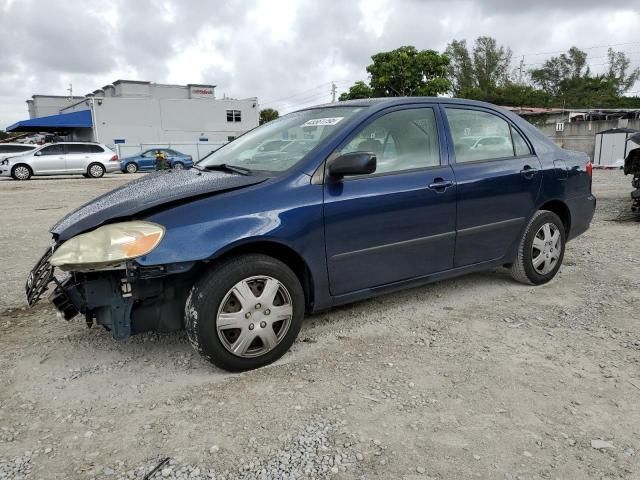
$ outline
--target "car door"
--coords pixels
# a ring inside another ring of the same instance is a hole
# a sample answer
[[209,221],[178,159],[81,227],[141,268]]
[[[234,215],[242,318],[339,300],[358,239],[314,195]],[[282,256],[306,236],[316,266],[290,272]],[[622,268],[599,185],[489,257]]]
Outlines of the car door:
[[432,104],[388,110],[371,119],[345,142],[332,156],[358,151],[372,152],[377,155],[377,169],[373,174],[337,179],[326,178],[324,188],[324,214],[326,251],[331,294],[338,295],[418,277],[452,268],[455,238],[456,197],[452,171],[445,161],[438,126],[439,112]]
[[174,162],[180,160],[179,156],[178,155],[174,150],[166,149],[161,149],[164,154],[168,163],[171,167],[173,166]]
[[65,156],[66,150],[64,144],[51,144],[34,153],[33,159],[30,163],[35,175],[36,174],[58,174],[65,173],[66,167],[66,161]]
[[88,164],[90,163],[90,156],[86,144],[66,144],[66,169],[68,173],[83,173],[87,171]]
[[[519,237],[521,231],[531,214],[540,190],[542,176],[540,163],[523,134],[505,117],[493,111],[475,107],[455,105],[443,108],[453,149],[451,162],[457,185],[457,233],[454,266],[459,267],[502,258],[509,248]],[[487,137],[481,141],[474,141],[479,137]]]
[[151,170],[155,168],[155,155],[156,149],[143,152],[138,159],[139,168],[142,170]]

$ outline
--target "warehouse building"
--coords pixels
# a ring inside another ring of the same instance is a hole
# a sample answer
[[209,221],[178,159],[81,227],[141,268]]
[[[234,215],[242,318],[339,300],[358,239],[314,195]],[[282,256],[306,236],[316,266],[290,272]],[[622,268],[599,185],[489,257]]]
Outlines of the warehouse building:
[[103,143],[126,153],[148,146],[173,145],[185,145],[184,150],[193,150],[193,146],[202,147],[202,151],[211,151],[206,146],[218,146],[257,126],[259,122],[259,112],[257,98],[241,99],[216,99],[214,85],[191,84],[185,85],[170,85],[153,83],[146,81],[118,80],[82,97],[70,97],[35,95],[27,102],[30,119],[15,123],[7,128],[7,132],[50,132],[69,140],[93,141]]

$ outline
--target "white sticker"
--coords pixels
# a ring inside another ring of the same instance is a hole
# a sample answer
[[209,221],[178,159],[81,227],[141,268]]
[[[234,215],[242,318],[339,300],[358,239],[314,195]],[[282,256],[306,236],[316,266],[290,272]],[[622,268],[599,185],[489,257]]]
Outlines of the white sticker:
[[345,117],[331,117],[329,118],[321,118],[313,119],[309,120],[302,125],[303,127],[310,126],[317,126],[334,125],[341,121]]

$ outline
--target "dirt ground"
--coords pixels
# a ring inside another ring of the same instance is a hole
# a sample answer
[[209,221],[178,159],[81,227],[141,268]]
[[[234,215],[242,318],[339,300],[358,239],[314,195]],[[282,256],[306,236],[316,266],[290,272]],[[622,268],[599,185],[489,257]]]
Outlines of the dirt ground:
[[198,358],[183,333],[164,335],[148,334],[117,342],[102,328],[87,329],[82,320],[60,321],[46,302],[32,310],[25,309],[22,287],[27,273],[49,242],[48,227],[63,214],[92,197],[132,178],[121,174],[102,179],[38,179],[28,182],[0,181],[0,265],[0,478],[140,479],[164,457],[172,458],[152,478],[215,478],[528,479],[640,478],[640,223],[628,216],[630,180],[619,171],[594,171],[594,189],[599,202],[592,229],[568,245],[562,270],[553,282],[537,288],[515,284],[504,270],[476,274],[366,301],[307,318],[299,338],[289,354],[270,367],[238,375],[225,373]]

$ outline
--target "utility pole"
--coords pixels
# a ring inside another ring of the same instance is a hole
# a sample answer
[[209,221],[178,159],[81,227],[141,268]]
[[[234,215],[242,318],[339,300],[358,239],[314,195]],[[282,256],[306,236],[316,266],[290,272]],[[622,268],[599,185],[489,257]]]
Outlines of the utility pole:
[[70,82],[69,87],[67,90],[69,93],[68,101],[71,102],[73,99],[73,90],[72,85]]
[[524,60],[524,56],[522,56],[522,57],[519,64],[519,76],[518,81],[521,86],[523,83],[523,76]]
[[332,96],[332,103],[335,103],[336,101],[337,86],[336,86],[335,82],[332,82],[331,92]]

